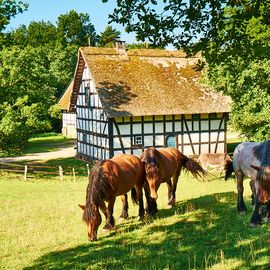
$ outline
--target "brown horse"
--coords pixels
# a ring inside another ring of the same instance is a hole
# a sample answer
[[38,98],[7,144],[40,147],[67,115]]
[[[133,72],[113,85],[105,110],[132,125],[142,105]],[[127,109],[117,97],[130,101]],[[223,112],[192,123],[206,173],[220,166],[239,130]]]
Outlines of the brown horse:
[[[114,204],[117,196],[121,196],[123,206],[120,218],[127,218],[128,214],[127,193],[131,190],[132,201],[139,204],[139,220],[143,219],[144,215],[143,199],[142,194],[142,189],[145,179],[145,174],[144,167],[140,159],[133,155],[124,154],[122,155],[116,156],[109,160],[105,160],[97,163],[92,169],[89,176],[89,181],[86,192],[86,205],[79,205],[83,210],[83,220],[87,223],[88,229],[88,236],[91,241],[97,240],[97,234],[98,228],[101,223],[101,216],[99,212],[99,207],[104,214],[106,219],[106,223],[103,229],[106,230],[114,229],[115,223],[113,213]],[[106,207],[105,202],[109,205]]]
[[[261,224],[262,220],[262,215],[264,215],[267,220],[270,220],[270,140],[263,143],[249,142],[245,142],[240,144],[235,148],[233,156],[233,161],[226,165],[225,180],[229,177],[232,172],[234,172],[237,179],[237,186],[238,194],[237,209],[240,214],[244,214],[247,212],[247,208],[244,202],[243,194],[244,190],[243,185],[243,180],[245,176],[251,179],[250,184],[252,192],[252,198],[254,206],[252,216],[249,224],[253,227]],[[261,212],[259,211],[262,204],[265,205]]]
[[[182,168],[187,171],[191,172],[194,177],[201,177],[208,173],[195,161],[189,158],[183,154],[178,150],[172,147],[164,148],[158,150],[153,147],[151,147],[143,151],[141,158],[145,165],[146,177],[149,184],[150,192],[150,197],[156,200],[158,196],[157,193],[159,187],[161,183],[167,183],[168,189],[168,207],[172,207],[175,203],[175,194],[177,186],[178,179],[180,175]],[[174,180],[171,183],[171,178]]]

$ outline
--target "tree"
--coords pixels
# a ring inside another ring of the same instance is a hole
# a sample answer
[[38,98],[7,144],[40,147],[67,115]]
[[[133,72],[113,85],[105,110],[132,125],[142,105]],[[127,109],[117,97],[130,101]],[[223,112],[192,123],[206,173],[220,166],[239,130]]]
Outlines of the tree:
[[149,48],[153,49],[156,47],[154,47],[150,44],[146,42],[138,42],[136,43],[127,43],[126,46],[127,49],[151,49]]
[[64,45],[68,44],[73,45],[83,46],[87,46],[90,38],[90,43],[93,47],[96,44],[97,38],[95,29],[93,24],[91,24],[89,14],[79,13],[79,15],[76,11],[72,10],[65,14],[58,17],[57,25],[59,38],[62,44]]
[[2,45],[10,46],[17,45],[15,46],[20,46],[23,48],[28,45],[30,45],[34,47],[37,47],[43,45],[50,44],[54,46],[57,42],[58,35],[56,27],[51,23],[49,22],[39,21],[41,22],[32,21],[28,26],[28,27],[25,25],[21,25],[17,28],[6,34],[7,38],[5,44]]
[[34,47],[46,44],[55,44],[57,40],[57,30],[55,26],[50,22],[46,22],[42,21],[38,22],[33,21],[29,24],[27,34],[27,44],[30,45]]
[[61,45],[57,45],[52,49],[47,47],[47,54],[49,66],[48,67],[48,71],[53,77],[53,84],[56,89],[56,93],[55,94],[56,98],[60,98],[64,90],[70,82],[73,76],[77,61],[77,57],[78,47],[76,46],[69,46],[65,47]]
[[[54,54],[49,47],[43,46],[34,48],[28,45],[25,49],[14,47],[4,48],[0,53],[0,63],[1,61],[0,71],[0,150],[8,152],[15,151],[19,151],[24,145],[30,136],[36,133],[51,130],[51,122],[50,109],[56,102],[57,86],[61,82],[59,77],[65,73],[62,67],[55,68],[55,62]],[[56,61],[62,61],[69,53],[62,52],[61,56]],[[70,79],[65,76],[62,82],[66,86]],[[63,64],[71,60],[69,55]]]
[[107,26],[103,32],[102,31],[98,37],[98,46],[103,47],[113,47],[114,42],[120,37],[121,32],[116,29],[112,28],[111,26]]
[[152,0],[124,1],[116,0],[117,6],[110,17],[111,21],[125,25],[127,32],[136,32],[137,38],[143,42],[148,42],[154,46],[166,46],[170,44],[177,48],[183,49],[189,54],[201,51],[208,65],[208,75],[209,83],[225,93],[231,96],[233,101],[231,118],[234,125],[241,133],[251,139],[258,140],[270,139],[270,120],[269,98],[269,89],[270,75],[269,70],[270,50],[270,0],[261,1],[257,0],[182,0],[160,1]]
[[0,3],[0,33],[2,32],[9,23],[11,18],[18,14],[23,12],[24,11],[28,8],[28,4],[21,2],[23,1],[5,0],[1,0]]

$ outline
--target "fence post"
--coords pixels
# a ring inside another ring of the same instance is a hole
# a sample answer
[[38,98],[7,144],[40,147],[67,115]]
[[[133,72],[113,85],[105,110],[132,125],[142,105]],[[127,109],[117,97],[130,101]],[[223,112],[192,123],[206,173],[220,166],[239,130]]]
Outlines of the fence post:
[[89,168],[89,164],[86,164],[87,170],[87,175],[89,176],[90,171]]
[[61,181],[65,180],[64,179],[63,173],[63,169],[62,166],[59,166],[59,176]]
[[25,182],[27,179],[27,174],[28,166],[26,165],[25,164],[24,177]]
[[72,171],[73,169],[73,179],[75,183],[76,180],[75,169],[73,167]]

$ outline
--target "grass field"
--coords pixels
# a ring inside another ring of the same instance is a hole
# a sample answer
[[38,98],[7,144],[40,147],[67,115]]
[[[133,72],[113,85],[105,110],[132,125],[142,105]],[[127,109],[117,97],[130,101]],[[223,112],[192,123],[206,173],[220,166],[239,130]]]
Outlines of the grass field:
[[22,154],[32,154],[42,152],[49,152],[57,150],[64,146],[66,147],[71,146],[69,147],[74,146],[74,140],[65,138],[61,133],[57,133],[51,132],[50,133],[46,133],[38,135],[36,135],[28,140],[28,142],[24,148],[22,152]]
[[249,212],[247,216],[239,216],[236,211],[236,185],[234,180],[227,181],[216,179],[206,182],[199,182],[186,175],[182,176],[178,186],[177,195],[177,205],[172,209],[166,209],[166,184],[162,185],[159,191],[158,206],[159,210],[156,219],[138,222],[136,218],[138,207],[133,205],[130,199],[130,218],[120,225],[117,219],[120,213],[120,199],[115,204],[116,230],[103,235],[101,226],[98,235],[98,242],[88,242],[86,226],[82,221],[82,213],[77,204],[85,202],[86,177],[80,178],[78,182],[67,181],[61,182],[53,178],[45,180],[40,178],[25,182],[20,180],[18,176],[2,174],[0,178],[0,207],[1,211],[0,244],[0,269],[144,269],[270,269],[270,224],[264,224],[260,227],[253,229],[249,227],[249,221],[252,209],[250,202],[250,192],[247,179],[245,183],[245,196]]

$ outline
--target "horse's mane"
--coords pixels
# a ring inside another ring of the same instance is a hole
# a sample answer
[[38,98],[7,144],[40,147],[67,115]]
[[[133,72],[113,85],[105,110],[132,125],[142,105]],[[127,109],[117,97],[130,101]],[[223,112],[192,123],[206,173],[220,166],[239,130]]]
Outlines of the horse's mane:
[[89,181],[86,192],[86,204],[83,216],[84,221],[87,223],[92,215],[92,205],[94,205],[99,206],[108,192],[110,192],[112,188],[111,187],[107,180],[107,178],[102,165],[108,160],[102,160],[104,161],[99,161],[95,164],[91,170],[89,177]]
[[254,147],[253,152],[255,156],[261,163],[260,165],[263,166],[270,166],[270,140],[268,140]]

